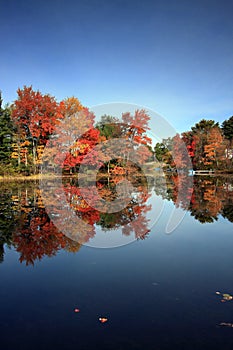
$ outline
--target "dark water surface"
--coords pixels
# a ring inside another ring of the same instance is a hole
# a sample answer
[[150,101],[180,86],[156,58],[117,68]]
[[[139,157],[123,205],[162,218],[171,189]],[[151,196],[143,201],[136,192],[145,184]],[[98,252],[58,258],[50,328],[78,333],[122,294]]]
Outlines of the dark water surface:
[[[83,206],[74,208],[79,216],[93,227],[93,232],[81,232],[78,242],[64,235],[55,227],[46,213],[38,184],[34,183],[16,184],[1,184],[0,207],[0,227],[1,261],[0,267],[1,285],[0,289],[1,311],[1,349],[119,349],[209,349],[233,349],[233,328],[229,326],[233,321],[233,300],[224,300],[223,292],[233,296],[233,192],[232,179],[195,178],[193,191],[187,213],[178,227],[169,235],[165,233],[166,222],[174,206],[176,190],[174,181],[167,179],[165,189],[160,190],[156,181],[149,185],[150,198],[145,197],[135,200],[117,216],[101,215]],[[109,235],[124,226],[128,228],[121,235],[126,237],[129,230],[134,238],[131,243],[114,248],[100,249],[87,246],[98,234]],[[165,203],[160,217],[152,226],[148,220],[154,217],[152,206],[156,206],[156,198]],[[77,204],[77,187],[73,184],[67,187],[71,205]],[[100,316],[109,319],[106,323],[99,322]],[[130,226],[137,216],[138,220],[137,226]],[[81,310],[75,314],[74,308]],[[102,196],[109,195],[107,191]]]

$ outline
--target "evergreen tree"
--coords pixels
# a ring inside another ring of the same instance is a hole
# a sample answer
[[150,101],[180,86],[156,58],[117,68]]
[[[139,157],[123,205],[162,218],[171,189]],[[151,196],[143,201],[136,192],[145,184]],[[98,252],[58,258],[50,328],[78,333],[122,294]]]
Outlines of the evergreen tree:
[[232,145],[233,135],[233,116],[232,116],[227,120],[226,120],[222,123],[222,127],[225,138],[229,140]]
[[2,106],[2,102],[1,91],[0,93],[0,162],[2,165],[6,165],[11,163],[12,144],[12,140],[14,132],[14,128],[13,123],[11,119],[11,110],[9,106],[7,105],[4,109]]

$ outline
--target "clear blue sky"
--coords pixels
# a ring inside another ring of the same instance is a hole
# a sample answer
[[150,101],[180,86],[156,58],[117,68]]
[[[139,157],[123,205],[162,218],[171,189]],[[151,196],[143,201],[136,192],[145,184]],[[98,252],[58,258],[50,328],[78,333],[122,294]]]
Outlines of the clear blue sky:
[[0,0],[0,38],[1,42],[0,65],[0,87],[5,102],[11,102],[17,98],[16,89],[25,85],[30,85],[44,93],[49,93],[59,100],[74,95],[85,105],[89,107],[98,104],[112,102],[124,102],[142,105],[160,113],[179,131],[185,131],[202,118],[213,119],[221,122],[233,114],[233,0],[198,0],[194,1],[184,0],[125,1],[121,0],[36,0]]

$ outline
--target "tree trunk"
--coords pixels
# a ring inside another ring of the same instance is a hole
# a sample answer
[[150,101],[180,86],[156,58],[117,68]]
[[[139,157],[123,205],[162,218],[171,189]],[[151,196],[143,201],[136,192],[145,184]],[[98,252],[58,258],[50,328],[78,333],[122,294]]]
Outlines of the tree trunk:
[[109,160],[107,168],[108,170],[108,186],[109,188],[110,178],[110,162]]

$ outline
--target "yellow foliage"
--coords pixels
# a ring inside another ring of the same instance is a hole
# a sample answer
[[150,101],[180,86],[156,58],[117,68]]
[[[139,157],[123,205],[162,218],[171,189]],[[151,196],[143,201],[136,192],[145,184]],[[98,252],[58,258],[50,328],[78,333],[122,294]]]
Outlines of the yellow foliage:
[[78,112],[82,110],[84,108],[80,102],[77,98],[73,96],[74,97],[70,97],[64,100],[65,112],[66,115],[69,116],[73,115]]
[[18,152],[12,152],[11,157],[11,158],[16,159],[18,158]]

